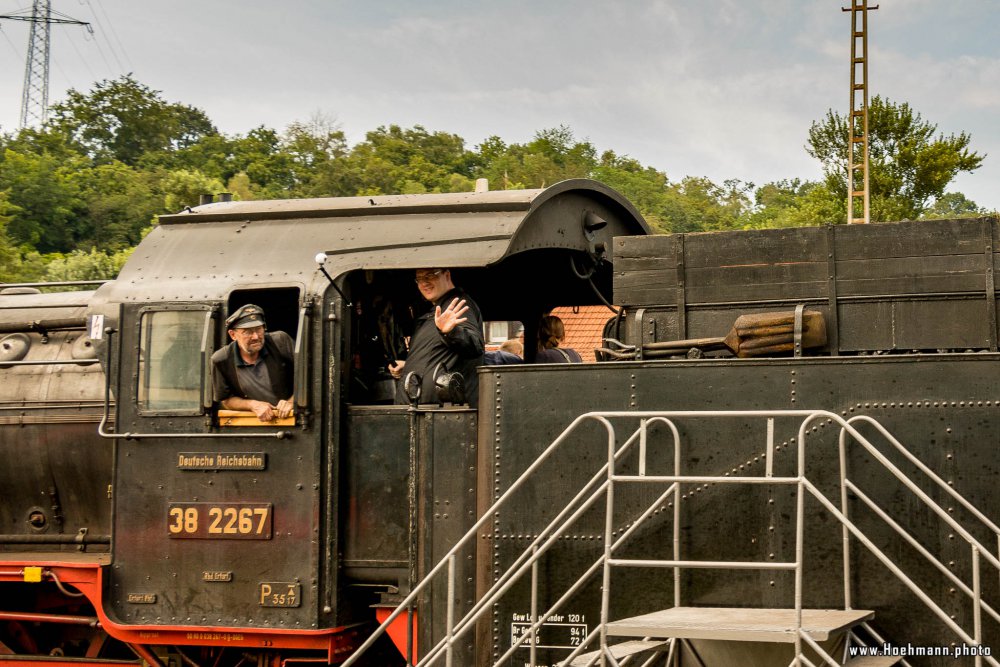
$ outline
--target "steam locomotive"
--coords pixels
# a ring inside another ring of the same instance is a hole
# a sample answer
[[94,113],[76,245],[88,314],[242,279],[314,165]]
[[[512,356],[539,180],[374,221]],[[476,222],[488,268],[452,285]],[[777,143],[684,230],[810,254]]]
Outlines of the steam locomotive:
[[[850,647],[896,643],[982,650],[996,634],[996,531],[997,353],[995,219],[655,236],[628,200],[600,183],[576,179],[538,190],[254,202],[211,202],[162,219],[115,279],[87,291],[51,291],[49,286],[10,286],[0,296],[1,450],[0,661],[24,664],[275,665],[293,663],[516,665],[615,664],[629,654],[670,665],[769,665],[846,656]],[[609,318],[598,363],[482,367],[478,411],[460,403],[392,405],[387,363],[399,355],[421,301],[412,280],[415,267],[445,267],[476,300],[487,320],[523,321],[530,341],[536,321],[555,306],[607,305]],[[247,302],[263,307],[271,328],[294,336],[294,417],[269,424],[212,403],[210,354],[225,343],[224,319]],[[647,623],[633,642],[615,643],[625,620],[676,609],[715,610],[702,630]],[[723,630],[724,609],[792,614],[775,633]],[[809,629],[809,610],[839,610],[852,618],[833,628]]]

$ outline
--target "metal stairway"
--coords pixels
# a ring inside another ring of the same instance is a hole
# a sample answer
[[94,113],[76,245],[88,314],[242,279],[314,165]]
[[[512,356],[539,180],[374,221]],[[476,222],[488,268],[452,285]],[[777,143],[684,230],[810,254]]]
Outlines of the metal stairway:
[[[631,640],[609,646],[609,651],[615,660],[622,664],[622,659],[653,653],[653,657],[666,656],[666,664],[671,664],[671,651],[679,640],[697,639],[732,642],[794,643],[798,628],[812,641],[818,643],[826,642],[874,618],[874,612],[865,610],[831,610],[803,609],[801,621],[797,619],[795,609],[708,607],[676,607],[614,622],[607,624],[607,636],[632,638]],[[841,664],[853,667],[889,667],[898,663],[902,658],[890,656],[865,656],[848,659]],[[569,665],[573,667],[585,667],[599,663],[601,649],[577,656]]]
[[[1000,572],[1000,561],[854,427],[861,420],[876,428],[888,443],[945,493],[969,512],[1000,541],[1000,529],[909,452],[876,421],[863,415],[847,419],[827,411],[788,410],[725,412],[620,412],[588,413],[577,418],[506,491],[359,650],[343,666],[349,666],[419,596],[431,580],[448,572],[452,582],[455,560],[462,551],[474,545],[481,528],[582,422],[596,422],[608,429],[607,462],[524,551],[462,619],[455,619],[451,595],[444,638],[423,655],[417,665],[453,664],[452,648],[476,626],[476,622],[519,581],[531,578],[531,622],[493,665],[509,664],[516,649],[530,650],[529,666],[538,664],[535,656],[538,633],[546,620],[599,574],[603,574],[601,621],[559,665],[626,665],[636,658],[647,659],[642,665],[662,664],[677,667],[681,648],[695,639],[744,642],[755,641],[794,645],[790,667],[814,667],[818,664],[875,667],[910,663],[893,656],[850,657],[847,647],[886,643],[868,622],[875,612],[852,609],[851,568],[848,545],[852,540],[866,549],[965,645],[982,646],[982,612],[1000,623],[1000,614],[983,600],[980,566],[984,562]],[[908,489],[971,547],[973,581],[968,585],[922,546],[919,551],[971,601],[975,622],[970,631],[962,628],[857,527],[849,515],[848,492],[856,495],[905,540],[918,547],[916,539],[866,497],[848,475],[846,450],[850,440]],[[680,490],[730,484],[783,486],[795,489],[796,506],[795,559],[791,562],[682,560],[679,533]],[[737,467],[721,476],[683,476],[680,434],[673,421],[687,418],[768,419],[765,476],[737,475]],[[795,607],[780,609],[684,607],[682,603],[680,571],[695,568],[745,570],[783,570],[795,573]],[[807,497],[818,503],[843,528],[844,608],[820,610],[803,607],[804,503]],[[538,562],[571,526],[603,498],[605,506],[606,528],[603,555],[554,603],[543,611],[538,600]],[[633,618],[614,620],[610,618],[612,568],[658,568],[671,570],[674,578],[674,607]],[[840,508],[806,476],[806,435],[819,424],[840,428]],[[673,558],[662,560],[631,560],[617,557],[616,552],[650,516],[666,507],[669,499],[674,510]],[[614,525],[615,486],[624,484],[667,486],[645,511],[625,526]],[[773,473],[775,418],[801,419],[797,438],[796,475],[781,477]],[[648,475],[645,463],[648,427],[655,422],[666,426],[673,435],[674,474]],[[621,474],[616,468],[636,443],[641,456],[637,474]],[[639,421],[639,427],[619,446],[612,420]],[[839,661],[820,643],[839,633],[846,639]],[[976,655],[974,663],[1000,666],[990,655]],[[628,638],[618,644],[608,638]]]

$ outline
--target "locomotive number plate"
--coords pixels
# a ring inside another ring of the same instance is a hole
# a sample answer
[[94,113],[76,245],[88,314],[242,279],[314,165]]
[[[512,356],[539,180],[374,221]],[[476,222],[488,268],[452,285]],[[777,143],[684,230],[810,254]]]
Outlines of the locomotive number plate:
[[225,539],[268,540],[272,538],[272,503],[231,503],[227,504],[194,502],[192,503],[169,503],[167,514],[167,528],[169,538],[190,539]]

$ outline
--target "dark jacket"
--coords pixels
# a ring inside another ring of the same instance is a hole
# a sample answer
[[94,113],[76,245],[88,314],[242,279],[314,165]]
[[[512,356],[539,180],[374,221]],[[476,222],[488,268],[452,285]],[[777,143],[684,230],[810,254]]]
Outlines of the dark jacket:
[[582,359],[578,352],[571,348],[566,348],[556,347],[538,351],[535,359],[535,363],[582,363]]
[[[430,311],[417,318],[403,373],[403,379],[413,372],[419,374],[422,380],[420,403],[441,403],[434,381],[434,371],[456,372],[462,374],[466,399],[470,406],[476,407],[478,400],[478,380],[476,368],[483,364],[484,344],[482,316],[475,302],[461,289],[453,288],[432,305]],[[434,306],[446,309],[453,299],[464,299],[469,309],[465,314],[466,321],[458,325],[447,334],[441,334],[434,321]],[[397,385],[396,404],[409,404],[401,380]]]
[[[293,392],[293,354],[294,344],[290,336],[283,331],[265,333],[263,362],[268,370],[268,375],[274,394],[281,399],[290,398]],[[248,396],[240,385],[236,369],[237,357],[239,350],[235,340],[228,345],[219,349],[212,355],[213,375],[213,395],[216,402],[235,396],[255,400],[262,400],[253,396]]]
[[515,354],[501,350],[495,351],[487,351],[484,355],[484,365],[494,365],[524,364],[523,358]]

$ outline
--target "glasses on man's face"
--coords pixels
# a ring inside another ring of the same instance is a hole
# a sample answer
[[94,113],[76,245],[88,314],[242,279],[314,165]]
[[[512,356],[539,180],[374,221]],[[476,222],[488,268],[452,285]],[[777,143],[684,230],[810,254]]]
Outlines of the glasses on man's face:
[[241,336],[246,338],[258,336],[263,336],[265,329],[261,326],[257,327],[236,329],[237,334]]
[[431,284],[442,274],[443,270],[436,270],[421,274],[416,275],[415,280],[416,284]]

